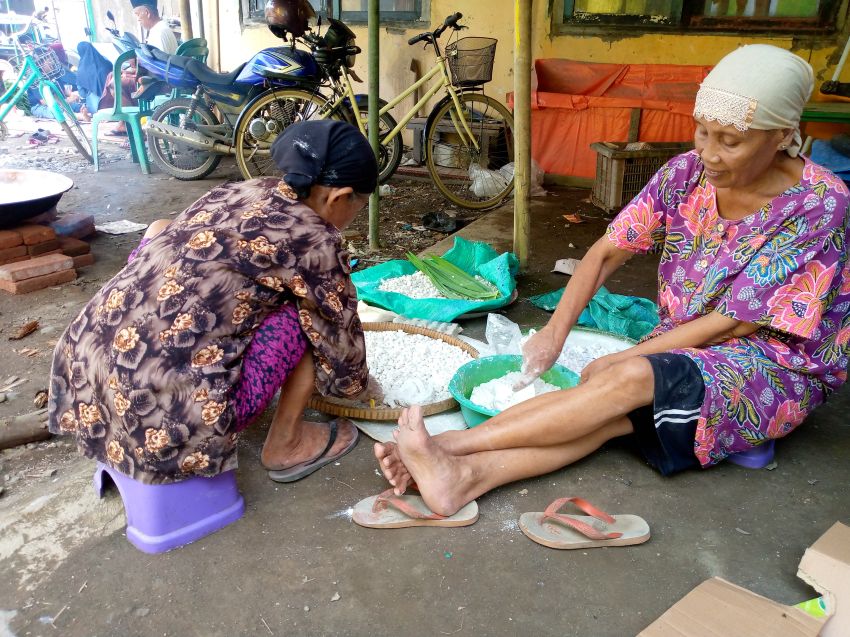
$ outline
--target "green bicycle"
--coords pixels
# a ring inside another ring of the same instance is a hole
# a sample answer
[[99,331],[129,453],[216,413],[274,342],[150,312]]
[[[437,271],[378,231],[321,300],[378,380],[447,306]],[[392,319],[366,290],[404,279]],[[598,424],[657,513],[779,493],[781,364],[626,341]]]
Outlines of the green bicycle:
[[42,98],[53,115],[80,154],[89,162],[93,162],[91,145],[87,135],[83,131],[72,109],[55,80],[65,72],[54,51],[47,47],[38,47],[26,48],[15,38],[19,52],[15,65],[19,74],[10,87],[0,98],[0,139],[4,139],[8,133],[8,129],[3,120],[8,114],[22,99],[33,85],[37,85]]

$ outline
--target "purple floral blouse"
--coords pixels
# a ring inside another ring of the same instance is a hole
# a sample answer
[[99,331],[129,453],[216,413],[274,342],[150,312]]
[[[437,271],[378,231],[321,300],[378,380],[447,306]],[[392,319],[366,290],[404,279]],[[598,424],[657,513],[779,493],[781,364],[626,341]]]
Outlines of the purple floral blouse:
[[703,466],[713,465],[731,453],[745,451],[766,441],[787,435],[846,380],[850,334],[850,278],[846,246],[848,227],[848,189],[836,176],[806,158],[801,181],[763,207],[738,222],[719,217],[715,189],[705,178],[703,164],[694,150],[671,159],[609,225],[606,236],[616,247],[635,253],[660,252],[658,305],[661,322],[648,339],[711,311],[761,326],[753,335],[706,348],[673,350],[694,359],[702,373],[707,388],[695,439],[695,454]]
[[171,482],[192,475],[211,476],[236,467],[235,409],[230,396],[240,380],[243,354],[255,331],[272,310],[284,303],[297,303],[301,327],[313,349],[317,387],[322,393],[352,398],[366,386],[365,346],[349,264],[339,231],[297,200],[292,190],[276,177],[219,186],[190,206],[97,293],[63,334],[55,349],[49,403],[49,425],[51,432],[73,434],[81,451],[145,483]]

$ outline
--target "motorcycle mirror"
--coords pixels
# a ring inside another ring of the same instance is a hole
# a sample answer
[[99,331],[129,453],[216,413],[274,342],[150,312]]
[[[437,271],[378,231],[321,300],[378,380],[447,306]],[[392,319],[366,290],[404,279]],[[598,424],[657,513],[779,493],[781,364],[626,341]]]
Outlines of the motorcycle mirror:
[[113,12],[112,14],[111,10],[107,10],[106,14],[108,19],[112,21],[113,23],[115,22],[115,18]]

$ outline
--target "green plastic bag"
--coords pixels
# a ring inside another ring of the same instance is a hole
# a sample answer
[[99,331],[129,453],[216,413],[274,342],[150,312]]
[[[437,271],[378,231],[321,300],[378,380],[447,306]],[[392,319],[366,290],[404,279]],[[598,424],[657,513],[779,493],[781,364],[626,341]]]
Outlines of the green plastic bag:
[[493,310],[507,304],[516,287],[515,277],[518,270],[518,260],[513,253],[507,252],[500,255],[488,244],[481,242],[471,242],[456,236],[454,246],[442,256],[460,268],[473,275],[479,275],[493,284],[501,294],[499,298],[486,301],[476,301],[445,299],[414,299],[398,293],[382,291],[378,288],[383,280],[416,273],[416,269],[408,260],[394,260],[379,264],[352,274],[351,278],[357,289],[358,298],[369,304],[390,310],[406,317],[448,322],[466,313]]
[[[612,293],[602,286],[581,314],[577,322],[579,326],[589,327],[625,336],[638,341],[651,332],[659,322],[657,305],[649,299]],[[565,287],[555,291],[529,298],[530,303],[547,311],[553,311],[562,297]]]

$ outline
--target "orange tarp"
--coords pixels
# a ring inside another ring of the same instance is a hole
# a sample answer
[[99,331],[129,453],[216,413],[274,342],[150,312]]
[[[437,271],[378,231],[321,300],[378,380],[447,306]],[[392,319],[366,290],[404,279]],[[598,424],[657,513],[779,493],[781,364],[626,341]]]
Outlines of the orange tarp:
[[591,143],[602,141],[627,141],[632,108],[642,108],[638,141],[655,142],[689,141],[693,139],[694,127],[692,117],[694,99],[699,84],[712,67],[705,66],[659,65],[633,64],[625,65],[581,62],[562,59],[543,59],[535,61],[536,89],[532,93],[532,156],[545,173],[594,178],[596,168],[596,153],[589,147]]

